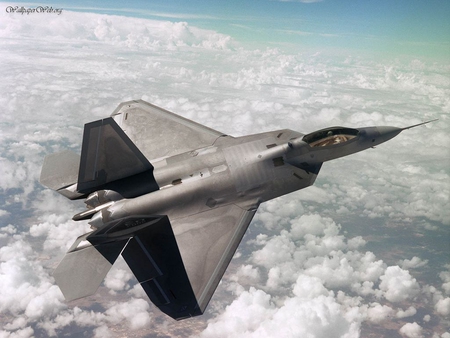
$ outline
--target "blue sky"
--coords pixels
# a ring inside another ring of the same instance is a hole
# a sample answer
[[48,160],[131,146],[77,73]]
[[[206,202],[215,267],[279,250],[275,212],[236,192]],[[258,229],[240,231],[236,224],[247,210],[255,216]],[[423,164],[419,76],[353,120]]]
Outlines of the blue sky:
[[450,58],[450,1],[441,0],[423,1],[417,0],[379,1],[329,0],[314,2],[255,0],[237,1],[239,0],[221,1],[193,0],[188,2],[179,0],[173,1],[154,0],[150,2],[134,0],[125,5],[118,1],[104,1],[100,3],[89,1],[78,1],[76,5],[63,1],[42,1],[28,6],[46,4],[65,9],[131,16],[174,21],[185,21],[192,25],[217,31],[231,36],[237,41],[251,47],[277,46],[286,49],[297,51],[320,51],[343,52],[354,51],[390,55],[411,55]]

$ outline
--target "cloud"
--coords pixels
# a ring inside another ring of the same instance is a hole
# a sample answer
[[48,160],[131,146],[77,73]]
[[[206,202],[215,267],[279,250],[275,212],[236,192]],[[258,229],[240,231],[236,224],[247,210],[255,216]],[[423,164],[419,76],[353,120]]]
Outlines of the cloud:
[[231,45],[230,37],[218,33],[189,26],[186,22],[173,22],[133,18],[128,18],[117,16],[64,11],[64,15],[47,15],[45,22],[40,15],[28,15],[25,22],[21,16],[2,13],[2,24],[0,24],[0,37],[18,38],[25,36],[46,37],[47,41],[50,37],[87,43],[92,42],[102,42],[126,48],[137,48],[147,50],[153,50],[158,49],[162,46],[172,49],[184,46],[193,46],[216,49],[228,49]]
[[6,216],[11,214],[8,212],[8,211],[0,209],[0,217]]
[[149,306],[146,300],[140,299],[134,299],[128,302],[117,304],[111,304],[109,308],[106,312],[107,320],[113,323],[118,323],[125,319],[130,323],[130,328],[133,330],[139,329],[148,326],[151,320],[150,312],[148,312]]
[[132,273],[128,270],[120,269],[115,266],[114,266],[108,274],[104,282],[106,287],[107,287],[114,291],[121,291],[129,289],[129,285],[128,284],[129,280],[133,277]]
[[84,224],[81,226],[73,221],[71,220],[67,220],[67,215],[46,214],[46,221],[42,223],[32,225],[29,230],[29,234],[33,237],[39,237],[44,238],[43,246],[43,250],[47,252],[57,251],[64,252],[68,250],[78,236],[90,231],[89,225]]
[[374,323],[380,323],[391,317],[393,315],[394,311],[392,308],[386,305],[382,305],[378,303],[373,303],[369,305],[371,306],[367,309],[367,316],[370,321]]
[[232,280],[239,281],[246,283],[258,283],[260,279],[260,273],[259,268],[253,266],[249,264],[247,265],[241,265],[236,272],[231,278]]
[[330,295],[330,291],[326,289],[319,278],[315,277],[311,277],[307,275],[300,275],[297,280],[293,288],[293,292],[295,296],[306,299],[315,298],[322,295],[326,296]]
[[440,272],[439,276],[440,278],[444,283],[442,284],[442,288],[444,289],[446,294],[450,294],[450,265],[447,265],[447,271],[444,271]]
[[436,303],[435,308],[437,312],[438,313],[445,317],[448,317],[450,314],[450,297],[446,297],[448,298],[441,299]]
[[326,297],[316,292],[317,297],[312,296],[302,297],[303,292],[297,290],[299,297],[287,299],[281,307],[276,307],[270,295],[261,290],[251,288],[244,292],[226,308],[225,312],[209,323],[207,328],[202,332],[201,337],[227,337],[231,336],[242,337],[271,337],[275,335],[286,337],[293,337],[307,335],[315,337],[326,337],[331,334],[340,336],[345,334],[349,337],[357,337],[358,325],[345,319],[340,307],[332,297]]
[[424,266],[428,263],[428,260],[421,260],[419,257],[415,256],[410,260],[406,259],[404,260],[399,262],[399,265],[404,269],[418,268]]
[[415,322],[413,323],[407,323],[403,326],[401,328],[399,331],[402,335],[407,337],[410,338],[419,338],[423,337],[422,332],[422,327]]
[[417,313],[417,310],[412,306],[410,306],[407,310],[403,311],[404,310],[399,310],[396,315],[397,318],[404,318],[408,317],[413,316]]
[[53,285],[53,282],[47,271],[39,264],[34,264],[33,251],[29,243],[22,238],[16,240],[12,244],[4,246],[0,249],[0,284],[1,282],[0,294],[2,301],[0,307],[0,312],[10,314],[14,316],[25,314],[28,318],[32,320],[55,315],[66,307],[62,302],[62,295],[57,286]]
[[395,303],[404,301],[408,299],[411,299],[418,295],[420,291],[420,287],[417,282],[416,279],[411,276],[408,271],[404,270],[397,266],[389,266],[385,271],[384,275],[380,276],[381,283],[380,284],[380,288],[384,293],[384,297],[391,302]]

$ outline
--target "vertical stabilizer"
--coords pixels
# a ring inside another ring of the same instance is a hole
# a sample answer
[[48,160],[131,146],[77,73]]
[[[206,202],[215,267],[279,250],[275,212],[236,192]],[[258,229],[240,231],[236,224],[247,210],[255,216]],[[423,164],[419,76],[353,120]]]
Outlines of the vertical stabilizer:
[[153,167],[132,141],[128,137],[112,118],[107,118],[89,123],[85,125],[83,139],[81,157],[78,178],[78,186],[77,190],[84,193],[88,193],[98,189],[108,183],[129,177],[146,172],[153,173]]

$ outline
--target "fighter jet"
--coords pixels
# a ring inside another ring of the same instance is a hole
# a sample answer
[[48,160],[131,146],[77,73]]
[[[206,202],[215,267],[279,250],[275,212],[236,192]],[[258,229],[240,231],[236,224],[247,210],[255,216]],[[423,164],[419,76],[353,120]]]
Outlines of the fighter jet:
[[178,320],[203,314],[212,296],[252,219],[261,203],[309,186],[313,184],[324,162],[355,153],[378,145],[415,126],[400,128],[386,126],[357,128],[332,127],[306,134],[286,129],[239,137],[230,136],[187,119],[141,100],[121,103],[109,118],[85,124],[82,145],[81,155],[66,151],[46,156],[39,182],[72,200],[83,198],[87,208],[72,217],[76,221],[87,220],[93,231],[78,237],[54,272],[55,281],[68,301],[94,294],[120,253],[150,299],[162,312]]

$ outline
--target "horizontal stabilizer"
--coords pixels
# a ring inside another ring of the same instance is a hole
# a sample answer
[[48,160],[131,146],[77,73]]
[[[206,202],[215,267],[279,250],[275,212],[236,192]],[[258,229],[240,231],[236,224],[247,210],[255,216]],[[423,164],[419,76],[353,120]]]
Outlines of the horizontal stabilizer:
[[88,233],[78,237],[63,259],[55,270],[53,275],[65,298],[69,301],[94,294],[110,269],[128,240],[101,244],[94,247],[87,241],[87,237],[92,233]]
[[40,183],[49,188],[71,199],[74,199],[80,196],[74,190],[64,189],[76,184],[78,177],[78,169],[80,161],[80,156],[77,154],[69,150],[64,151],[48,155],[45,157],[41,172]]

